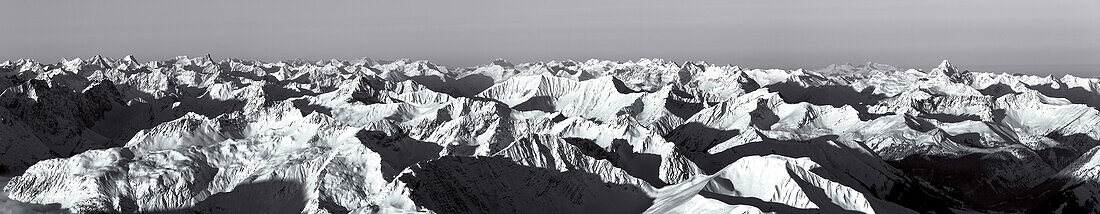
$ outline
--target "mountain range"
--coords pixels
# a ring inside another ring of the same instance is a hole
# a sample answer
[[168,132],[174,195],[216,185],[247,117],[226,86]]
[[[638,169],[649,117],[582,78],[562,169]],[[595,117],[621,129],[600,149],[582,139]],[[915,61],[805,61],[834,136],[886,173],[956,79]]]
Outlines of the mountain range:
[[756,69],[696,62],[677,63],[660,59],[556,61],[515,64],[499,59],[485,65],[454,69],[421,60],[341,60],[265,62],[233,59],[215,60],[210,55],[143,62],[130,55],[117,60],[99,56],[47,64],[27,59],[2,62],[0,71],[0,175],[10,177],[3,186],[2,208],[32,212],[63,211],[81,213],[773,213],[924,213],[1049,212],[1100,213],[1100,82],[1099,78],[1043,76],[966,71],[944,61],[933,69],[902,69],[878,63],[834,65],[815,70]]

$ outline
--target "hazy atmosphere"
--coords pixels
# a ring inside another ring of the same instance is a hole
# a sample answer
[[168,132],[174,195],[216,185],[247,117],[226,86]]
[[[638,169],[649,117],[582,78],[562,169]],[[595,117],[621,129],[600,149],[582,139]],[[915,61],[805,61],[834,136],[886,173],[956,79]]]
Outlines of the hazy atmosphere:
[[816,68],[835,63],[881,62],[901,67],[930,68],[947,58],[962,69],[1041,74],[1073,74],[1095,76],[1100,69],[1100,1],[869,1],[796,1],[800,3],[765,1],[716,2],[712,1],[476,1],[331,1],[321,2],[281,1],[195,1],[163,2],[113,1],[10,1],[0,9],[0,60],[31,58],[46,62],[75,57],[85,58],[98,54],[116,58],[132,53],[142,60],[166,59],[176,55],[201,55],[209,53],[218,59],[228,57],[273,60],[298,58],[313,59],[369,57],[379,59],[409,58],[424,59],[452,67],[482,64],[499,57],[515,62],[593,58],[627,60],[643,57],[676,60],[703,60],[718,64],[735,64],[749,67]]

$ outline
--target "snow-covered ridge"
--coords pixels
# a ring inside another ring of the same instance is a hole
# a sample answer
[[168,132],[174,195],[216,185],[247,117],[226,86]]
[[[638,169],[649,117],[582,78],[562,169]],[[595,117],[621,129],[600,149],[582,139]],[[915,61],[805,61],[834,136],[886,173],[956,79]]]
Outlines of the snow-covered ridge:
[[450,68],[422,60],[341,60],[264,62],[233,59],[216,60],[208,55],[142,62],[135,57],[74,59],[48,64],[26,59],[0,63],[0,106],[0,175],[14,176],[3,189],[8,198],[24,203],[54,204],[74,212],[158,212],[162,211],[331,213],[418,212],[464,213],[589,212],[637,213],[758,212],[855,212],[878,213],[993,211],[1100,211],[1095,192],[1100,184],[1097,151],[1100,139],[1100,79],[969,72],[946,61],[931,69],[902,69],[877,63],[836,65],[814,70],[753,69],[700,62],[677,63],[661,59],[556,61],[515,64],[501,59],[470,68]]

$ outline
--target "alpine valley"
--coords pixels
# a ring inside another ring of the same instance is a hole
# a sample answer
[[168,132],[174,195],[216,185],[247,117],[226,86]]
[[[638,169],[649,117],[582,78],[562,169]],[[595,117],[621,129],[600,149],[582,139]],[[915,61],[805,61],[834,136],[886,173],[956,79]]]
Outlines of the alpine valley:
[[901,69],[877,63],[836,65],[814,70],[753,69],[702,62],[573,60],[514,64],[499,59],[485,65],[454,69],[423,61],[341,60],[268,62],[183,56],[161,61],[140,61],[131,55],[116,60],[98,56],[47,64],[25,59],[0,63],[0,173],[5,179],[0,205],[16,212],[133,213],[942,213],[1033,212],[1098,213],[1100,204],[1100,78],[1061,77],[975,72],[958,69],[946,61],[931,70]]

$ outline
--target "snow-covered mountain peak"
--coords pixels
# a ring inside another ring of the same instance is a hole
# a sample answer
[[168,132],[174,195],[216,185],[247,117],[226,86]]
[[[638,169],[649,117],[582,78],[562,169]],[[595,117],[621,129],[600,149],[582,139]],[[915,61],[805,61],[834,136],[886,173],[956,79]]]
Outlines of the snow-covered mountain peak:
[[497,58],[491,62],[492,65],[496,65],[505,68],[512,68],[516,66],[511,63],[510,63],[506,60],[502,58]]

